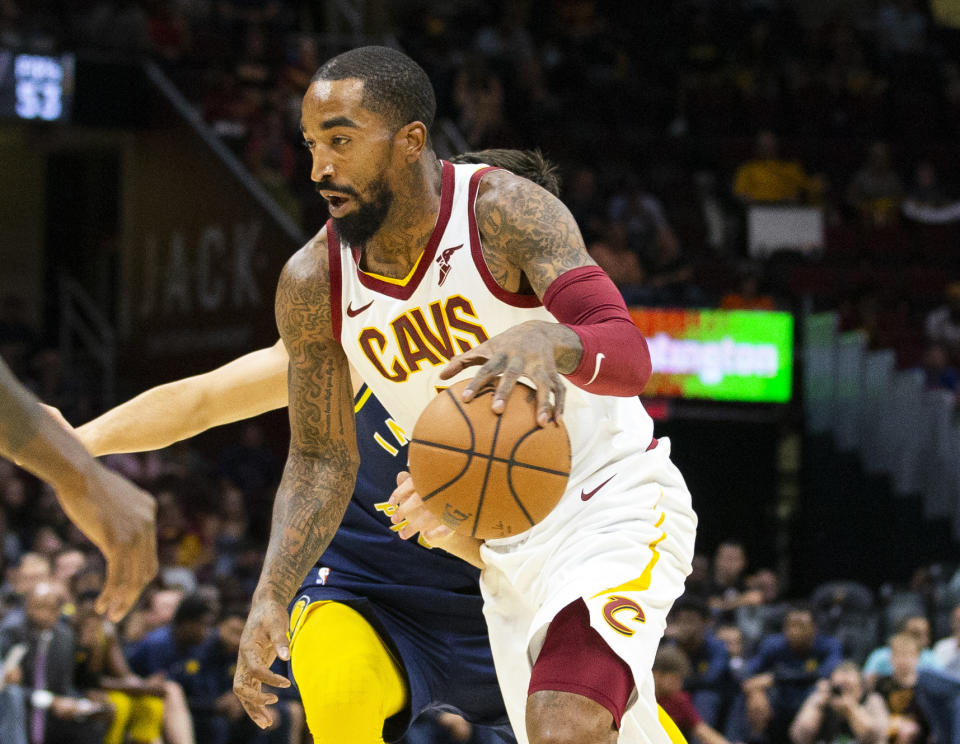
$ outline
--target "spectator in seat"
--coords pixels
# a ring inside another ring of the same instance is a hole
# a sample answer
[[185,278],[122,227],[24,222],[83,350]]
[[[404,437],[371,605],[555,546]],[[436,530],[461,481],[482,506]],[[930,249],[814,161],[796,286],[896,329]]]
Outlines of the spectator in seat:
[[724,613],[727,617],[732,616],[743,635],[745,648],[749,651],[755,650],[762,639],[782,627],[784,617],[787,606],[779,598],[779,579],[771,569],[761,569],[744,580],[744,591],[741,595],[739,606],[731,612]]
[[706,604],[698,598],[683,596],[676,602],[670,613],[666,636],[683,650],[689,662],[690,670],[684,680],[683,688],[690,696],[701,718],[712,726],[719,726],[733,692],[729,663],[729,655],[725,644],[709,631],[710,611]]
[[926,380],[926,388],[932,390],[946,390],[957,394],[960,383],[960,371],[950,363],[950,357],[946,345],[935,342],[927,344],[923,352],[922,367]]
[[904,216],[916,222],[927,224],[948,224],[960,220],[960,201],[951,198],[946,189],[942,186],[934,163],[929,160],[921,160],[915,168],[913,181],[908,190],[902,206]]
[[139,604],[124,620],[121,626],[121,637],[125,648],[131,648],[142,640],[149,634],[162,626],[168,625],[172,621],[177,609],[185,594],[181,588],[148,588],[144,593]]
[[960,603],[953,608],[950,618],[951,635],[938,641],[934,645],[932,650],[934,658],[938,667],[960,678]]
[[609,200],[607,207],[607,216],[610,221],[624,223],[628,247],[639,256],[642,261],[647,262],[663,251],[674,252],[679,251],[679,240],[667,218],[664,206],[660,199],[642,187],[640,180],[634,177],[628,177],[624,189]]
[[743,691],[742,706],[735,709],[727,733],[728,738],[769,742],[781,742],[787,740],[789,726],[818,680],[828,678],[842,660],[841,645],[837,639],[818,633],[812,613],[807,607],[796,606],[787,611],[782,632],[767,637],[762,641],[756,654],[747,664]]
[[746,661],[744,657],[744,635],[738,626],[734,624],[724,624],[717,627],[715,631],[716,638],[725,644],[728,653],[731,676],[738,686],[742,681]]
[[843,661],[828,678],[819,680],[799,711],[790,728],[790,740],[795,744],[838,744],[843,741],[852,744],[878,744],[884,741],[889,724],[887,708],[881,696],[876,693],[866,691],[860,670],[855,662]]
[[883,51],[896,56],[911,56],[921,54],[924,50],[928,20],[925,14],[917,5],[916,0],[887,0],[878,9],[876,20],[877,40],[879,48]]
[[130,668],[139,676],[148,678],[159,673],[165,674],[167,678],[179,682],[189,694],[189,689],[194,686],[199,666],[199,652],[213,625],[215,614],[210,600],[203,594],[190,594],[182,599],[170,624],[155,629],[127,651]]
[[779,151],[779,140],[772,131],[762,131],[757,135],[754,157],[741,165],[736,171],[733,188],[735,196],[746,204],[799,203],[805,200],[814,201],[822,189],[822,184],[818,179],[808,176],[804,168],[799,162],[787,160],[781,157]]
[[748,564],[746,550],[741,542],[726,540],[718,545],[713,560],[712,583],[708,597],[709,606],[714,613],[724,620],[733,619],[734,612],[738,607],[762,604],[764,594],[758,589],[747,588],[745,573]]
[[158,673],[149,678],[142,678],[132,673],[123,655],[114,625],[96,614],[93,607],[97,592],[87,592],[77,597],[77,610],[73,617],[77,638],[77,647],[75,677],[78,686],[91,696],[109,703],[114,712],[113,719],[104,739],[104,744],[122,744],[128,740],[133,744],[151,744],[159,739],[164,715],[164,674]]
[[906,196],[907,200],[919,207],[937,208],[945,206],[949,201],[948,197],[941,185],[934,162],[925,159],[918,162],[915,168],[913,181],[908,190]]
[[463,65],[457,74],[454,85],[454,101],[459,112],[458,125],[469,143],[475,149],[503,146],[516,146],[521,139],[511,126],[506,114],[504,85],[500,76],[481,61],[474,61]]
[[23,610],[27,598],[36,586],[50,580],[52,572],[50,558],[31,551],[22,555],[18,566],[11,571],[11,581],[5,592],[4,603],[7,611],[4,620],[4,626],[9,622],[20,622],[23,618]]
[[27,598],[24,616],[19,621],[4,625],[0,633],[0,657],[6,658],[13,648],[20,645],[25,652],[19,664],[8,672],[5,680],[8,685],[21,688],[19,693],[6,693],[1,709],[5,713],[0,725],[3,744],[25,743],[36,744],[101,744],[105,731],[108,708],[76,693],[74,686],[74,633],[69,625],[60,621],[62,608],[67,598],[62,586],[42,581],[33,588]]
[[699,714],[688,693],[683,689],[684,679],[689,676],[690,663],[681,649],[677,647],[665,646],[658,650],[652,667],[657,702],[684,736],[705,744],[726,744],[727,740],[721,734],[706,723]]
[[[935,656],[930,648],[931,634],[929,621],[925,616],[917,615],[903,618],[897,625],[897,632],[911,636],[916,642],[921,650],[919,660],[920,668],[935,668],[937,664]],[[887,645],[873,650],[867,658],[864,664],[863,670],[867,686],[873,689],[877,680],[882,677],[889,676],[893,673],[892,656],[892,649]]]
[[947,287],[945,293],[945,303],[930,311],[925,318],[924,327],[927,341],[941,343],[945,345],[950,355],[951,363],[955,366],[960,366],[960,281],[953,281]]
[[848,204],[859,214],[864,223],[871,226],[883,226],[895,223],[898,219],[904,191],[902,181],[892,166],[889,146],[882,142],[875,142],[870,148],[866,162],[854,175],[848,185],[846,195]]
[[628,304],[641,304],[649,299],[649,292],[644,283],[646,276],[643,265],[638,255],[628,247],[625,224],[618,222],[607,224],[601,236],[587,244],[590,255],[620,289]]
[[917,695],[918,666],[922,647],[915,636],[904,632],[892,636],[889,641],[891,656],[892,673],[877,680],[876,690],[883,698],[890,713],[890,723],[888,731],[888,740],[895,744],[912,744],[926,741],[929,729],[926,717],[920,706]]
[[761,291],[761,282],[762,276],[759,268],[751,266],[743,269],[739,272],[736,288],[723,295],[720,302],[720,308],[731,310],[776,310],[776,305],[772,296]]

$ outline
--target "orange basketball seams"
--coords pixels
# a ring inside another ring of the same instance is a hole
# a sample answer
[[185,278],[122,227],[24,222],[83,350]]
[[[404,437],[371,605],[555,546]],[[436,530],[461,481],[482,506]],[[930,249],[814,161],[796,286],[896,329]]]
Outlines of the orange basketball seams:
[[487,539],[511,536],[526,530],[546,517],[560,499],[566,487],[570,468],[570,445],[565,426],[552,424],[542,428],[536,424],[536,394],[529,386],[518,384],[507,401],[504,412],[498,416],[491,410],[489,398],[493,388],[482,389],[469,404],[461,400],[462,390],[469,382],[463,381],[442,392],[425,409],[414,429],[409,452],[410,471],[415,485],[426,505],[443,523],[462,534]]

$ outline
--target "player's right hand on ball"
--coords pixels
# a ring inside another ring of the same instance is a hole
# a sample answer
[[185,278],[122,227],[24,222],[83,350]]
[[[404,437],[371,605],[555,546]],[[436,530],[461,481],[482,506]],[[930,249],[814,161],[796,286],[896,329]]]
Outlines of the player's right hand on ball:
[[267,707],[277,702],[277,695],[262,691],[263,684],[284,688],[291,686],[289,680],[271,671],[270,667],[277,655],[284,660],[289,660],[287,633],[289,621],[286,608],[282,603],[271,599],[255,599],[241,637],[233,690],[247,714],[262,730],[271,727],[274,719]]
[[409,539],[419,532],[431,545],[440,546],[454,534],[450,528],[442,524],[436,516],[427,509],[416,490],[409,472],[401,471],[397,476],[397,487],[391,495],[389,503],[395,508],[390,517],[392,523],[401,527],[397,534],[403,539]]

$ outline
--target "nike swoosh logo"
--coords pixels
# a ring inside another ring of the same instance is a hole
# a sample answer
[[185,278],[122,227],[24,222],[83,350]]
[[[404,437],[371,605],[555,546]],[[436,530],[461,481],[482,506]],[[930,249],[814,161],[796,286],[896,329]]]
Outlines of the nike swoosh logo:
[[597,353],[596,358],[595,370],[593,375],[587,383],[584,384],[588,385],[591,384],[597,377],[599,373],[602,361],[606,356],[602,353]]
[[585,502],[592,498],[595,494],[617,475],[615,474],[609,478],[595,488],[588,492],[581,490],[581,500]]
[[355,317],[367,309],[372,305],[374,301],[370,301],[370,302],[360,308],[354,309],[351,306],[352,303],[348,303],[348,306],[346,310],[346,314],[350,317]]

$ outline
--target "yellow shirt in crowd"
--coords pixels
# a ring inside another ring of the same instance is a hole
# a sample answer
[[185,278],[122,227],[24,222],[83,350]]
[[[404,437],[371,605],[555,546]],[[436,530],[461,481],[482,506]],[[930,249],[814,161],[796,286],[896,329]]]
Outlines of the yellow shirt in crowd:
[[751,160],[739,167],[735,175],[734,191],[737,196],[752,202],[769,202],[798,201],[805,192],[810,191],[813,183],[799,163],[780,160]]

